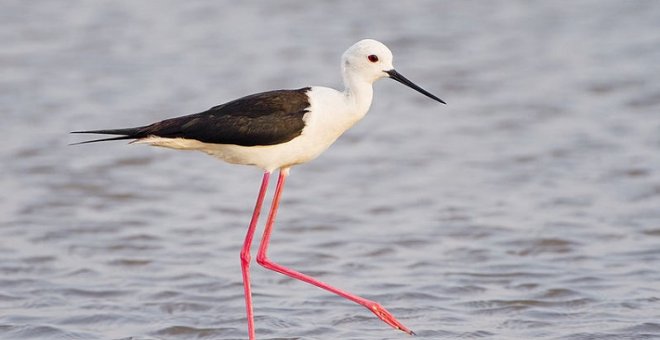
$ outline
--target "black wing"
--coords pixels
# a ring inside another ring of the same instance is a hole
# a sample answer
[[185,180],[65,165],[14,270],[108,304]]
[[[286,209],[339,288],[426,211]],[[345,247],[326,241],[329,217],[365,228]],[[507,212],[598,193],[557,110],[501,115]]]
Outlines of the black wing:
[[181,138],[192,139],[207,143],[226,144],[233,144],[245,146],[266,145],[285,143],[300,135],[305,125],[303,117],[308,111],[310,105],[307,94],[310,88],[304,88],[296,90],[279,90],[260,93],[247,96],[213,107],[207,111],[180,117],[165,120],[146,126],[136,128],[88,131],[77,131],[72,133],[89,133],[123,135],[122,136],[90,141],[84,143],[100,141],[124,139],[137,139],[153,136],[168,138]]

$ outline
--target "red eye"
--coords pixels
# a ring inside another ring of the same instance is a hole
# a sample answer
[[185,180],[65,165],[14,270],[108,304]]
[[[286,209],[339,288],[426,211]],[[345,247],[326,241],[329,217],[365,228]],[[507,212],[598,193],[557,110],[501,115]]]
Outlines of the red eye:
[[374,55],[369,55],[368,58],[369,61],[374,62],[372,63],[378,62],[379,59],[378,56]]

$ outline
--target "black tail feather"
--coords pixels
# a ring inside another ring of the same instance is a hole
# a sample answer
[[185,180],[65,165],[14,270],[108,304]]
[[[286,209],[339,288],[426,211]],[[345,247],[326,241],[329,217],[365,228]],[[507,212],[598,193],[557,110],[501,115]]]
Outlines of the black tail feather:
[[126,128],[122,129],[111,129],[97,130],[77,131],[73,131],[69,133],[80,134],[101,134],[120,135],[133,136],[138,139],[138,133],[139,135],[140,128]]
[[73,131],[69,133],[76,134],[99,134],[120,135],[122,136],[116,137],[98,139],[86,141],[75,143],[69,145],[77,145],[97,142],[118,140],[133,139],[137,139],[143,137],[140,133],[140,128],[126,128],[124,129],[113,129],[99,130],[77,131]]
[[91,143],[98,142],[107,141],[122,140],[131,139],[135,139],[135,137],[127,136],[120,136],[118,137],[106,138],[91,140],[80,142],[68,144],[71,145],[78,145]]

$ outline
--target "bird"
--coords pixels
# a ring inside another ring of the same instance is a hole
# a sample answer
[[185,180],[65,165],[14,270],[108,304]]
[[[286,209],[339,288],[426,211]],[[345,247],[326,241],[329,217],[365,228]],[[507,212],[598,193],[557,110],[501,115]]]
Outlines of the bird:
[[373,99],[373,82],[383,78],[389,78],[409,87],[438,102],[447,103],[420,87],[396,71],[393,65],[393,54],[387,46],[375,39],[363,39],[349,47],[341,56],[341,71],[344,87],[343,91],[321,86],[313,86],[296,89],[274,90],[250,95],[215,106],[203,112],[167,119],[147,125],[129,128],[75,131],[70,133],[116,135],[112,137],[83,141],[75,144],[131,139],[131,143],[144,144],[180,150],[198,150],[232,164],[255,166],[264,171],[256,202],[240,254],[240,259],[249,339],[256,339],[250,277],[251,247],[272,172],[279,171],[278,178],[256,258],[258,264],[268,269],[319,287],[365,307],[388,325],[411,335],[416,334],[400,322],[380,304],[337,288],[326,283],[272,261],[267,253],[284,185],[292,167],[311,161],[322,153],[344,133],[367,114]]

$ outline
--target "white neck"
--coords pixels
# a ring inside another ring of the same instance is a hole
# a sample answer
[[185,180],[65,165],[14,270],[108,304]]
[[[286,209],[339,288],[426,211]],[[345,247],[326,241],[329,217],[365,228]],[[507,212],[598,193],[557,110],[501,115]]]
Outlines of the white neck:
[[354,108],[353,113],[359,120],[366,114],[370,107],[373,96],[373,90],[372,83],[363,78],[345,70],[343,70],[343,80],[345,88],[343,92],[348,105],[352,106]]

